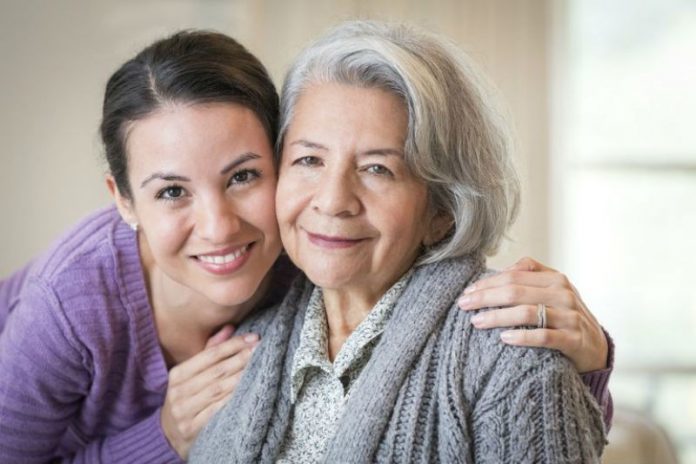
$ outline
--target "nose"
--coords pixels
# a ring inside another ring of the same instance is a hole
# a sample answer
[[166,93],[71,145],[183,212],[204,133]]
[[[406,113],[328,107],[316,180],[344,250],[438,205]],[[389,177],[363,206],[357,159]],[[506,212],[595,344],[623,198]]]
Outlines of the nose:
[[361,206],[357,189],[359,188],[354,180],[352,174],[343,170],[337,170],[326,169],[321,174],[319,181],[316,185],[313,194],[311,206],[314,210],[323,214],[333,216],[343,216],[347,217],[357,215],[360,211]]
[[230,200],[223,195],[219,195],[212,198],[200,199],[196,213],[196,228],[200,237],[212,244],[226,245],[233,241],[235,234],[239,233],[241,226],[241,220],[236,211],[234,206]]

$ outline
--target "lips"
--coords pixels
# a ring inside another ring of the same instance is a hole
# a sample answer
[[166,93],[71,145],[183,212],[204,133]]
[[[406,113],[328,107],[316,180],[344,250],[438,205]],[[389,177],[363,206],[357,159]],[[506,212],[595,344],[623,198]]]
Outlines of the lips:
[[256,242],[253,242],[248,244],[229,248],[210,253],[202,254],[193,256],[193,259],[206,271],[216,275],[227,275],[235,272],[243,266],[249,258],[250,252]]
[[248,251],[249,245],[246,245],[241,248],[228,254],[222,255],[198,255],[197,258],[202,261],[207,263],[214,264],[226,264],[231,262],[237,259],[241,256]]
[[306,231],[308,237],[311,243],[322,248],[331,249],[341,249],[350,248],[361,243],[367,239],[361,238],[357,239],[353,238],[337,236],[330,236],[313,233]]

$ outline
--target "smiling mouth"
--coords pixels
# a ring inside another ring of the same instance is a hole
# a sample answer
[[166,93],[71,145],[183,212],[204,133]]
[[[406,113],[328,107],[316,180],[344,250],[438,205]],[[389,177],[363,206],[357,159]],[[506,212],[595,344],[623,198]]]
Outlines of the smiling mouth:
[[230,263],[238,259],[246,253],[247,253],[251,246],[251,244],[248,244],[234,251],[224,255],[197,255],[196,258],[204,263],[221,265]]
[[234,273],[245,265],[249,258],[250,252],[253,248],[256,242],[252,242],[241,247],[229,248],[218,252],[191,256],[201,268],[210,273],[221,276],[228,275]]

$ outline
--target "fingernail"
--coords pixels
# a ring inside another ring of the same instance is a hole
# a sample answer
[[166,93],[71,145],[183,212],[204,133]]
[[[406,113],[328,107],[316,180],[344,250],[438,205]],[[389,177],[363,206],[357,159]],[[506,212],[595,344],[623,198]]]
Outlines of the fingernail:
[[478,326],[482,324],[483,323],[485,319],[483,315],[479,314],[475,315],[471,318],[471,321],[474,326]]
[[471,293],[476,290],[476,286],[475,284],[468,287],[464,290],[464,294],[467,294]]
[[514,332],[510,331],[505,331],[500,334],[501,341],[508,343],[514,342],[515,338],[515,336]]
[[249,334],[245,334],[243,338],[245,342],[249,343],[253,343],[257,341],[258,341],[258,335],[256,334],[251,333]]
[[471,297],[466,295],[459,298],[458,303],[458,304],[461,308],[465,308],[467,306],[471,303]]

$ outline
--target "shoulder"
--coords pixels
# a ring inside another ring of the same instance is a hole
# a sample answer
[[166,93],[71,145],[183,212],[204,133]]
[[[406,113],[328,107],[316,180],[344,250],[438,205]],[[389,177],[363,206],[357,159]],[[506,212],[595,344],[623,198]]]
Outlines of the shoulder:
[[[456,298],[467,285],[497,272],[493,270],[482,267],[477,271],[470,274],[470,278],[464,282],[460,282],[455,279],[449,281],[456,284],[454,291],[450,293],[450,306],[444,317],[438,336],[442,345],[442,353],[447,356],[454,355],[453,362],[458,364],[457,370],[461,373],[455,378],[460,378],[468,388],[470,395],[477,396],[489,389],[512,390],[523,379],[533,375],[543,379],[548,374],[549,376],[562,375],[568,376],[571,380],[581,382],[580,378],[573,366],[560,352],[550,349],[514,346],[503,343],[501,339],[501,333],[508,328],[500,328],[481,330],[474,328],[471,319],[477,313],[491,309],[487,308],[476,311],[462,311],[457,307]],[[461,265],[456,261],[448,263],[444,270],[455,275]],[[442,265],[433,268],[435,272],[442,272]]]
[[125,246],[116,240],[120,230],[126,231],[127,227],[122,221],[115,207],[110,206],[94,212],[81,220],[75,225],[60,236],[43,255],[36,259],[32,266],[30,276],[40,276],[47,281],[51,281],[63,275],[80,276],[81,271],[88,271],[89,267],[98,264],[107,264],[111,259],[116,245]]
[[48,252],[36,260],[28,272],[14,308],[8,319],[8,324],[19,318],[58,322],[65,336],[75,340],[94,335],[101,345],[128,328],[129,315],[124,311],[124,307],[131,306],[127,302],[136,299],[147,301],[135,236],[122,221],[113,206],[98,211],[85,218],[55,242]]

